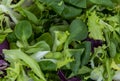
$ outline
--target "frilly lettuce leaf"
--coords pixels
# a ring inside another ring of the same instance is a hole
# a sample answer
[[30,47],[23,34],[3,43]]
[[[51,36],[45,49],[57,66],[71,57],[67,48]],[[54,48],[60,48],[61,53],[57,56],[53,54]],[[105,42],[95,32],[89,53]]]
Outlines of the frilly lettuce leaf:
[[100,20],[95,11],[93,12],[91,12],[89,17],[88,15],[88,21],[87,26],[88,24],[89,37],[94,39],[101,40],[105,40],[104,36],[103,35],[103,30],[104,26],[99,23],[99,19]]

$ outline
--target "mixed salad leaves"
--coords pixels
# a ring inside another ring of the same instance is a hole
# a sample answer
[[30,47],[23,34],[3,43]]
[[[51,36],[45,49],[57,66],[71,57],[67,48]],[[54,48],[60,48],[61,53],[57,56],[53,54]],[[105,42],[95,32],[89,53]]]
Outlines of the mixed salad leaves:
[[120,0],[0,0],[0,81],[61,81],[116,81],[120,81],[120,21]]

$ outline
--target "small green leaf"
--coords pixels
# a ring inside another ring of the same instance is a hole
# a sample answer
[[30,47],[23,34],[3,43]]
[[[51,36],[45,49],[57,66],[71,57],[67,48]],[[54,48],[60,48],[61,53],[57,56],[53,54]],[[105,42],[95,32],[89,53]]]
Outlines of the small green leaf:
[[83,48],[85,48],[84,53],[85,54],[83,54],[81,59],[83,59],[81,61],[81,65],[84,65],[88,63],[90,59],[91,47],[91,43],[89,42],[83,42]]
[[26,50],[26,53],[35,53],[39,51],[50,51],[50,47],[45,41],[41,41],[35,44],[36,45],[30,46],[28,48],[28,50]]
[[63,0],[42,0],[40,1],[46,4],[51,7],[52,7],[53,10],[59,14],[61,14],[63,12],[64,8],[64,4]]
[[82,11],[82,9],[76,8],[72,6],[66,5],[65,6],[65,7],[61,15],[65,18],[68,19],[74,18],[75,17],[79,15],[80,15],[80,14]]
[[77,74],[81,64],[81,56],[83,53],[84,49],[70,49],[69,51],[72,56],[72,58],[73,56],[75,60],[74,61],[70,63],[71,67],[71,69],[74,75],[76,75]]
[[115,63],[120,64],[120,53],[117,53],[114,58],[115,62]]
[[7,35],[8,34],[4,34],[2,35],[1,33],[0,38],[0,43],[2,43],[5,39]]
[[65,2],[72,5],[76,7],[82,8],[86,8],[86,0],[64,0]]
[[102,5],[106,6],[113,7],[113,4],[111,0],[89,0],[92,2],[96,4]]
[[75,19],[75,21],[74,19],[70,25],[70,29],[69,27],[70,35],[68,39],[70,43],[72,41],[78,41],[83,40],[87,37],[88,31],[87,33],[87,28],[84,22],[81,22],[83,21],[79,19]]
[[83,66],[79,69],[78,74],[84,74],[89,73],[93,70],[91,69],[86,66]]
[[45,41],[51,48],[53,44],[53,42],[52,37],[50,33],[44,33],[39,37],[38,36],[37,41]]
[[74,59],[69,57],[68,58],[66,57],[67,58],[57,61],[57,67],[58,69],[68,64],[69,63],[74,61]]
[[36,16],[31,12],[25,9],[21,9],[23,10],[25,14],[28,18],[30,20],[34,23],[37,24],[38,22],[38,20]]
[[22,20],[24,21],[20,21],[16,26],[14,31],[16,36],[18,39],[23,41],[28,39],[32,34],[32,27],[30,23],[31,22],[26,21],[28,20]]
[[42,61],[38,63],[40,64],[38,65],[40,65],[42,70],[53,71],[55,71],[57,66],[55,66],[57,65],[50,61]]
[[68,32],[66,31],[67,32],[58,31],[54,31],[54,38],[53,51],[61,51],[63,48],[63,46],[65,42],[66,41],[68,36]]
[[114,42],[110,41],[109,50],[110,56],[113,57],[115,56],[117,52],[116,49],[116,44],[115,46]]

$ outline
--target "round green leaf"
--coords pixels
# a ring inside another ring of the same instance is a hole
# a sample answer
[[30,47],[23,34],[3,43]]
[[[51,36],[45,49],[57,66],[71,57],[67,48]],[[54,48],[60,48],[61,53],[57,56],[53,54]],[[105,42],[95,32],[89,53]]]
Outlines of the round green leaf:
[[32,34],[32,27],[30,23],[31,22],[29,22],[25,20],[22,21],[21,21],[16,25],[15,29],[15,33],[16,37],[20,40],[27,40]]

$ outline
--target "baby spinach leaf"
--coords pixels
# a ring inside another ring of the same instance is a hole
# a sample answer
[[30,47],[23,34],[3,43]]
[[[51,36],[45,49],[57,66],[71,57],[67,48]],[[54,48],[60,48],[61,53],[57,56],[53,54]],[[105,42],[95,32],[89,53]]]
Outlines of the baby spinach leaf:
[[16,26],[14,31],[16,36],[18,39],[23,41],[28,39],[32,34],[32,27],[29,21],[25,20],[21,21],[16,25]]
[[69,42],[74,41],[79,41],[83,40],[87,37],[88,31],[87,33],[87,28],[85,24],[82,20],[78,19],[75,19],[75,21],[74,19],[70,25],[69,32],[70,30],[70,35],[68,39]]

